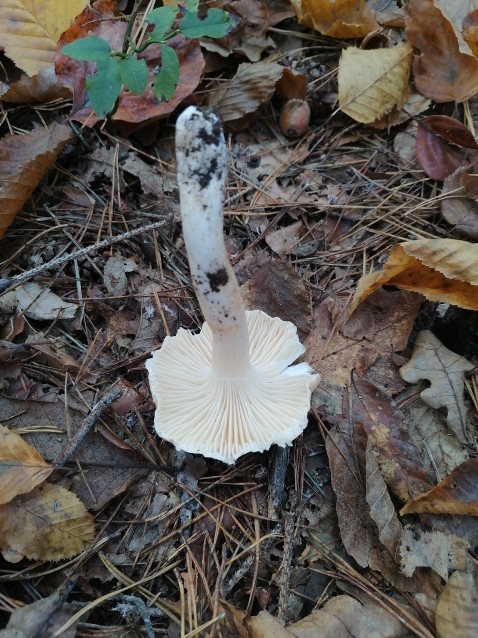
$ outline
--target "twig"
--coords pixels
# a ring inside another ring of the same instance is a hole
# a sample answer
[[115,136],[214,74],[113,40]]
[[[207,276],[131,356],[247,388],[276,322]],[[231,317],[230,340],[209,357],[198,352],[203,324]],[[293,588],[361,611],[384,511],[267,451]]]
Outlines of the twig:
[[108,408],[111,404],[121,397],[124,393],[124,389],[120,388],[117,388],[101,399],[94,407],[89,414],[83,421],[79,429],[69,443],[52,464],[54,469],[57,469],[62,466],[71,455],[74,454],[80,444],[86,435],[91,429],[96,422]]
[[142,233],[151,231],[164,225],[166,222],[162,220],[121,234],[114,237],[109,237],[93,245],[85,247],[69,254],[60,256],[50,261],[18,275],[12,277],[0,278],[0,293],[5,292],[9,287],[21,284],[31,279],[42,272],[51,268],[59,266],[88,254],[102,249],[114,244],[120,243]]

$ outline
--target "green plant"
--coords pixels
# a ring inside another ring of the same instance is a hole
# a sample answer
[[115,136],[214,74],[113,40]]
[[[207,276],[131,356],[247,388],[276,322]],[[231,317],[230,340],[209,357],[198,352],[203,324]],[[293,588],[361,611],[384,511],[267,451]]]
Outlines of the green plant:
[[[178,34],[190,39],[203,37],[220,38],[226,35],[231,25],[231,20],[229,14],[220,9],[210,8],[203,20],[198,17],[198,0],[189,0],[184,9],[173,6],[163,6],[152,10],[145,17],[146,22],[153,25],[153,29],[147,33],[146,39],[137,46],[130,37],[135,15],[130,19],[126,33],[123,51],[113,51],[107,41],[94,35],[78,39],[64,46],[60,52],[76,60],[97,62],[96,74],[86,76],[86,87],[93,110],[101,118],[113,111],[123,86],[139,96],[143,95],[147,87],[149,71],[146,61],[137,57],[148,47],[155,44],[161,47],[161,68],[154,70],[153,94],[160,100],[169,100],[173,97],[179,78],[180,61],[174,48],[166,43]],[[178,12],[182,16],[177,20]]]

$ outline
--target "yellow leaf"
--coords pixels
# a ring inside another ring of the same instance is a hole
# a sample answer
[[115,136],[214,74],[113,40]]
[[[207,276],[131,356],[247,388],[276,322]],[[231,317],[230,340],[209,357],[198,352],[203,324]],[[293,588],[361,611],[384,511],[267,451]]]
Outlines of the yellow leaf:
[[53,124],[49,131],[41,128],[22,135],[7,134],[0,142],[0,239],[3,235],[5,230],[13,221],[16,216],[66,144],[72,136],[71,129],[65,125]]
[[324,35],[337,38],[357,38],[362,37],[377,29],[378,25],[373,12],[365,0],[291,0],[299,22],[304,25],[315,29]]
[[18,495],[29,492],[35,487],[41,483],[49,476],[53,469],[32,446],[22,439],[19,435],[0,424],[0,505],[9,502]]
[[94,537],[94,526],[93,519],[76,495],[62,487],[45,483],[26,495],[18,497],[9,503],[0,507],[0,548],[4,557],[11,562],[17,562],[24,557],[31,559],[56,561],[65,558],[69,558],[81,552]]
[[53,2],[49,0],[1,0],[0,5],[0,40],[7,56],[13,60],[17,66],[31,76],[45,68],[54,64],[57,45],[60,36],[70,25],[72,21],[89,3],[85,0],[64,0]]
[[361,50],[351,46],[343,52],[340,59],[338,77],[340,109],[358,122],[371,123],[386,114],[394,107],[401,108],[406,100],[408,93],[408,85],[413,49],[408,43],[402,43],[394,47],[383,49]]
[[393,285],[403,289],[421,293],[431,301],[444,302],[472,310],[478,310],[478,245],[464,241],[448,239],[422,239],[403,243],[393,246],[383,270],[367,274],[360,279],[350,307],[350,315],[357,306],[382,285]]

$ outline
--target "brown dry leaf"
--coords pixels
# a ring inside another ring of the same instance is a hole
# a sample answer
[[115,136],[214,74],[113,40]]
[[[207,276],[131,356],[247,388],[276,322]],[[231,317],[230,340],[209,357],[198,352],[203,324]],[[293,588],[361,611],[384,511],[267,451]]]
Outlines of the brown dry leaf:
[[268,101],[274,93],[276,84],[283,74],[283,67],[275,62],[261,62],[240,64],[236,74],[226,86],[218,91],[212,93],[209,104],[221,117],[225,121],[234,121],[256,111],[258,107]]
[[[9,619],[6,629],[0,631],[0,638],[49,638],[73,616],[81,608],[81,603],[64,603],[65,591],[60,587],[51,595],[14,610]],[[80,619],[70,625],[68,629],[61,633],[62,638],[75,638],[77,627]]]
[[454,226],[455,232],[470,239],[478,240],[478,203],[474,200],[467,197],[462,182],[462,177],[467,174],[473,169],[470,165],[466,165],[459,168],[444,181],[442,192],[441,211],[444,218],[450,225]]
[[359,281],[349,310],[350,314],[373,292],[383,285],[392,285],[407,290],[421,293],[429,300],[449,303],[469,310],[478,310],[478,251],[476,245],[465,241],[449,239],[421,239],[398,244],[392,247],[388,258],[382,270],[365,275]]
[[467,557],[467,552],[469,545],[468,541],[451,534],[445,534],[439,531],[429,532],[407,526],[403,532],[400,546],[401,564],[401,571],[410,578],[418,567],[427,567],[433,569],[443,580],[447,581],[449,572],[458,569],[466,569]]
[[394,107],[402,108],[408,94],[408,82],[413,50],[409,43],[401,43],[394,47],[381,49],[363,50],[354,47],[350,47],[343,51],[339,63],[338,79],[339,91],[339,105],[341,110],[357,121],[363,123],[370,123],[382,117]]
[[10,0],[0,4],[0,39],[5,50],[6,55],[14,61],[16,65],[31,76],[54,64],[57,47],[57,42],[61,34],[70,26],[71,22],[88,4],[87,0],[64,0],[60,3],[52,3],[47,0]]
[[94,536],[94,524],[93,519],[79,499],[71,492],[62,487],[46,483],[37,487],[27,495],[17,497],[8,504],[0,506],[0,548],[5,559],[11,562],[17,562],[24,557],[29,559],[55,561],[65,558],[69,558],[83,551]]
[[424,448],[424,453],[432,459],[433,466],[439,479],[447,475],[456,467],[467,460],[469,456],[467,449],[454,436],[450,436],[445,417],[441,411],[433,409],[419,399],[416,403],[410,406],[406,412],[410,422],[408,429],[412,437],[420,448]]
[[378,24],[372,11],[365,0],[290,0],[293,6],[300,24],[315,29],[324,35],[336,38],[360,38],[377,29]]
[[53,123],[48,131],[42,128],[22,135],[7,134],[0,142],[0,238],[33,192],[66,144],[73,136],[70,128],[64,125]]
[[35,487],[43,482],[51,473],[53,469],[32,446],[22,439],[19,435],[0,424],[0,505],[7,503],[18,495],[29,492]]
[[53,66],[49,66],[32,77],[25,74],[18,73],[19,77],[15,80],[15,72],[9,83],[0,81],[0,98],[3,101],[18,104],[43,103],[62,98],[66,99],[71,98],[71,91],[65,87],[59,85]]
[[293,223],[278,229],[268,232],[265,236],[265,240],[267,244],[275,253],[281,257],[283,257],[290,253],[290,251],[298,245],[301,237],[305,231],[303,222],[299,220]]
[[478,634],[478,589],[476,576],[473,572],[455,571],[444,588],[438,601],[435,614],[435,621],[438,638],[475,638]]
[[54,321],[58,319],[73,319],[79,305],[64,301],[47,287],[43,287],[34,282],[27,282],[6,293],[0,297],[0,311],[9,314],[20,313],[30,318],[37,320],[47,320]]
[[449,101],[460,102],[467,100],[478,92],[478,60],[473,56],[460,52],[458,39],[452,24],[435,4],[433,0],[411,0],[408,5],[408,11],[406,33],[409,43],[421,51],[421,55],[415,58],[413,65],[414,78],[416,86],[421,93],[437,102],[445,102]]
[[297,326],[301,341],[310,333],[310,313],[309,296],[302,280],[297,274],[291,264],[285,261],[275,261],[262,264],[254,270],[252,278],[242,286],[246,307],[262,310],[271,316],[277,316],[285,321],[289,321]]
[[459,355],[447,349],[431,331],[420,331],[417,336],[412,356],[409,362],[400,368],[400,374],[405,381],[412,383],[425,379],[432,385],[421,392],[420,396],[425,403],[431,407],[437,409],[445,407],[447,411],[447,421],[448,425],[462,443],[468,442],[472,438],[467,426],[467,410],[464,400],[464,373],[473,369],[474,365]]
[[467,14],[462,22],[463,30],[463,39],[467,44],[474,55],[477,56],[478,54],[478,9],[476,9]]
[[423,513],[478,516],[478,458],[471,458],[456,468],[443,480],[430,490],[412,499],[401,509],[400,514]]
[[338,297],[325,299],[314,310],[310,336],[305,343],[307,354],[307,359],[312,367],[321,374],[321,382],[313,395],[313,403],[321,412],[325,412],[328,420],[334,422],[335,415],[342,413],[342,397],[344,389],[350,382],[351,369],[355,369],[357,375],[373,381],[392,396],[404,389],[405,385],[391,359],[395,352],[400,352],[406,347],[420,303],[420,297],[414,293],[380,290],[362,306],[358,309],[359,315],[355,319],[355,314],[347,321],[347,307],[344,301]]
[[248,623],[251,638],[317,638],[407,638],[411,635],[407,628],[394,616],[387,611],[380,605],[370,600],[360,601],[348,595],[341,595],[332,598],[320,609],[312,613],[301,620],[284,628],[274,617],[266,611],[261,611],[257,616],[251,617]]

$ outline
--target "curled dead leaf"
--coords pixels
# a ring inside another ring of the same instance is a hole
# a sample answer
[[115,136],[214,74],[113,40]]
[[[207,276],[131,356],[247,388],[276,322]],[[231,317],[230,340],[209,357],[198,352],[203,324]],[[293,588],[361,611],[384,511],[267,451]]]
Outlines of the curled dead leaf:
[[299,23],[315,29],[324,35],[336,38],[360,38],[377,29],[378,25],[373,12],[365,0],[291,0],[298,19]]

